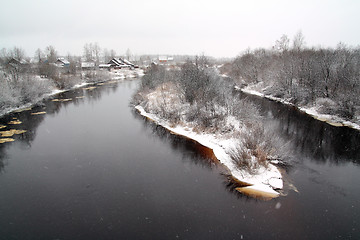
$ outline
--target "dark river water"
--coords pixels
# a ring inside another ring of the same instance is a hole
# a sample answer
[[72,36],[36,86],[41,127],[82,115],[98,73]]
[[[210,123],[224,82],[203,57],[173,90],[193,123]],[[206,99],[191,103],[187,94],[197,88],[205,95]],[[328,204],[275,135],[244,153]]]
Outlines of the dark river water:
[[[263,201],[246,197],[234,191],[222,167],[209,160],[195,143],[172,135],[138,115],[129,104],[132,95],[136,90],[139,80],[99,85],[94,89],[80,89],[60,94],[55,98],[72,100],[62,102],[44,101],[42,105],[25,112],[12,114],[0,120],[0,125],[16,119],[23,123],[11,126],[1,130],[22,129],[28,132],[14,136],[15,142],[0,144],[0,239],[192,239],[360,239],[360,202],[359,132],[344,128],[335,128],[298,113],[292,109],[267,100],[252,99],[262,104],[262,111],[267,118],[267,124],[277,130],[279,136],[288,142],[293,153],[284,169],[285,187],[283,196],[269,201]],[[46,112],[46,114],[32,115],[37,112]]]

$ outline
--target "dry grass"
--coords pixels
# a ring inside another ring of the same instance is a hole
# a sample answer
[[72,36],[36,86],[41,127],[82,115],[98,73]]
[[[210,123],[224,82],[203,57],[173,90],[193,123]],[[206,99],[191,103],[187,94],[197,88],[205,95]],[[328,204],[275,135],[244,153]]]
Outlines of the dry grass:
[[275,153],[275,148],[271,141],[270,136],[266,132],[260,123],[255,123],[248,125],[247,131],[239,134],[239,138],[241,138],[241,143],[232,151],[231,156],[234,162],[240,169],[244,169],[254,174],[260,166],[266,167],[267,169],[269,163],[268,159]]

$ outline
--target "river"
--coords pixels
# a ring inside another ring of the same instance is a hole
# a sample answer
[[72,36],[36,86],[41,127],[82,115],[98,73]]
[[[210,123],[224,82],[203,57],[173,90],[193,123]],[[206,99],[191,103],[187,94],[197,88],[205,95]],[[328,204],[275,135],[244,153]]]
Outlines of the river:
[[[360,200],[359,133],[353,130],[332,127],[303,115],[288,107],[266,100],[256,98],[252,100],[260,103],[268,125],[275,126],[280,137],[290,142],[293,154],[284,170],[285,182],[284,196],[268,201],[263,201],[246,197],[235,191],[229,181],[223,168],[209,159],[205,150],[195,143],[170,134],[160,127],[138,115],[129,104],[132,95],[136,90],[140,80],[132,80],[97,85],[96,88],[79,89],[61,94],[55,97],[64,101],[47,100],[31,110],[6,116],[0,120],[0,124],[6,125],[15,118],[23,123],[5,129],[22,129],[28,131],[14,136],[14,142],[0,144],[0,239],[201,239],[360,239]],[[32,115],[32,113],[45,112],[46,114]]]

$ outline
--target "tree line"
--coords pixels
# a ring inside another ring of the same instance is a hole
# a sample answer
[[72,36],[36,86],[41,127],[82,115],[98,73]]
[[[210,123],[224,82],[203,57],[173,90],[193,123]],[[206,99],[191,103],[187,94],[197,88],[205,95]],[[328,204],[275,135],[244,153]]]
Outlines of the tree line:
[[[85,71],[81,68],[81,62],[92,61],[97,65],[102,61],[110,61],[117,53],[113,50],[101,49],[97,43],[88,43],[84,45],[82,56],[76,56],[69,54],[66,56],[60,57],[55,47],[51,45],[42,50],[40,48],[36,50],[33,58],[27,57],[23,48],[15,47],[11,49],[2,48],[0,51],[0,115],[1,115],[12,109],[16,108],[25,104],[38,102],[47,94],[51,92],[56,88],[61,89],[68,89],[79,83],[86,82],[93,82],[109,78],[107,71],[95,71],[95,69],[89,69]],[[65,64],[61,67],[57,62],[60,58]]]
[[360,48],[351,48],[340,42],[336,48],[307,48],[305,45],[304,37],[300,31],[293,39],[292,44],[290,44],[290,40],[285,34],[277,41],[272,49],[263,49],[248,50],[234,59],[231,64],[230,73],[233,78],[243,85],[263,83],[264,93],[277,97],[290,100],[292,103],[300,105],[321,105],[321,110],[325,113],[332,114],[336,114],[348,119],[353,119],[356,115],[360,102],[359,93],[360,95]]

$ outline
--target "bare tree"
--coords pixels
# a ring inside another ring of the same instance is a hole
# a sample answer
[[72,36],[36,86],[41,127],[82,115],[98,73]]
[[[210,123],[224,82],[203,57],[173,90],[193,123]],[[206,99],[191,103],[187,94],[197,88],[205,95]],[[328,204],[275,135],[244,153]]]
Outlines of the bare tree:
[[116,51],[113,49],[111,49],[110,52],[110,57],[111,59],[116,57]]
[[46,57],[49,63],[53,63],[56,62],[57,58],[57,51],[56,51],[54,46],[50,45],[46,47],[45,52]]
[[95,60],[97,65],[98,65],[100,61],[100,57],[101,49],[98,43],[97,42],[93,44],[92,49],[92,53],[93,57]]
[[103,61],[106,63],[110,61],[111,60],[110,57],[110,53],[108,49],[106,48],[104,48],[103,51]]
[[70,64],[69,63],[68,73],[73,74],[71,75],[75,75],[77,71],[77,64],[78,62],[75,56],[73,56],[69,53],[68,52],[67,59],[68,60]]
[[92,43],[86,43],[83,48],[83,55],[86,61],[91,61],[92,59]]
[[288,35],[283,34],[279,40],[276,40],[275,45],[275,49],[281,53],[283,53],[289,50],[289,43],[290,41],[288,37],[286,36]]
[[292,49],[298,52],[303,49],[305,45],[305,40],[303,39],[305,39],[304,35],[303,35],[301,30],[297,32],[294,37],[293,42]]
[[11,52],[12,57],[17,60],[20,61],[24,59],[25,57],[25,52],[22,48],[16,47],[15,46]]
[[330,96],[329,88],[329,84],[333,75],[333,69],[332,67],[335,60],[334,55],[335,57],[335,54],[333,50],[329,49],[321,49],[319,53],[319,60],[321,71],[320,73],[322,82],[323,82],[324,91],[323,92],[324,96],[322,97],[326,97],[329,98]]
[[83,55],[86,61],[91,62],[89,61],[94,61],[98,64],[100,61],[100,55],[101,49],[98,43],[86,43],[83,48],[84,50]]
[[40,48],[38,48],[35,52],[34,58],[36,59],[37,63],[41,63],[43,61],[44,55]]
[[9,54],[6,48],[2,48],[0,51],[0,61],[3,63],[7,62],[9,59]]
[[126,52],[126,57],[130,62],[130,59],[132,56],[131,50],[128,48]]

